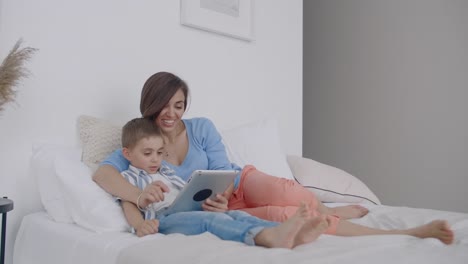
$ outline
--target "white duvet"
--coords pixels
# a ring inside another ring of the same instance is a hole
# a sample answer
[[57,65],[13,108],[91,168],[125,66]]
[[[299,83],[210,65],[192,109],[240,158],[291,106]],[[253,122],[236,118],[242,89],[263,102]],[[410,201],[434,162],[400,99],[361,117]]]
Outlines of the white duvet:
[[141,264],[158,263],[217,263],[325,263],[451,263],[468,263],[468,214],[402,207],[380,206],[368,206],[370,213],[366,216],[353,222],[373,227],[386,229],[395,228],[407,228],[423,224],[435,219],[447,219],[455,232],[455,243],[448,246],[435,239],[420,239],[408,236],[399,235],[348,237],[324,235],[312,243],[298,247],[292,250],[282,249],[268,249],[250,246],[235,242],[223,241],[208,233],[195,236],[186,236],[177,234],[165,235],[160,234],[139,238],[127,233],[94,233],[72,224],[58,224],[47,218],[44,212],[25,217],[18,233],[14,255],[14,264],[37,263],[66,263],[75,264],[137,263]]

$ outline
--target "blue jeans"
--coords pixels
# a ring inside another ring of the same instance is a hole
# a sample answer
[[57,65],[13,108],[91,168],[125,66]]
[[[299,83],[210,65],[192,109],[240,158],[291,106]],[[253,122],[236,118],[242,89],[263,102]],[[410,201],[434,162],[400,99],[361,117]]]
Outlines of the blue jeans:
[[260,219],[242,211],[229,211],[225,213],[210,212],[204,211],[193,211],[189,212],[182,212],[159,217],[159,232],[163,234],[179,233],[187,235],[194,235],[209,232],[224,240],[228,240],[242,242],[251,245],[255,245],[254,240],[255,236],[266,227],[273,227],[278,225],[278,223]]

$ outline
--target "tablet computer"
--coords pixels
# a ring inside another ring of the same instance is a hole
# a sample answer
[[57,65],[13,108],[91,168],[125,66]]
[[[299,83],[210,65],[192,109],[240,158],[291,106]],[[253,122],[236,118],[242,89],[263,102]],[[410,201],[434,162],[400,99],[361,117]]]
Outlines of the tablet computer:
[[234,170],[195,170],[184,187],[177,196],[171,205],[165,208],[160,209],[156,213],[157,216],[173,214],[173,213],[191,211],[202,211],[202,203],[208,198],[214,198],[218,194],[222,194],[233,181],[240,171]]

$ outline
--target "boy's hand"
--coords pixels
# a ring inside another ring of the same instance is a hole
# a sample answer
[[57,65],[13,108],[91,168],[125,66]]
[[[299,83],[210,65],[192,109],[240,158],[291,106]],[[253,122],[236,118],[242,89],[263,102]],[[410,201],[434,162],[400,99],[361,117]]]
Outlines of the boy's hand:
[[142,237],[150,234],[154,234],[158,232],[159,225],[159,221],[155,219],[150,219],[152,220],[146,220],[141,223],[136,229],[136,234],[138,237]]
[[140,198],[139,203],[140,208],[145,208],[150,204],[155,202],[159,202],[164,200],[164,194],[165,192],[169,192],[169,189],[166,184],[165,184],[161,181],[155,181],[150,184],[146,186],[142,193]]

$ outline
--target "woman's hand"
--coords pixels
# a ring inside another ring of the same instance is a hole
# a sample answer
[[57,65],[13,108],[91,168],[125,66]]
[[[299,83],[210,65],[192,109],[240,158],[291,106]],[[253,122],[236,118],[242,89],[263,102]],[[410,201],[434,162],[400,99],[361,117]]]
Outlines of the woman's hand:
[[142,237],[150,234],[154,234],[158,232],[159,225],[159,221],[155,219],[150,219],[152,220],[144,220],[136,229],[136,234],[138,237]]
[[140,196],[140,197],[137,202],[137,206],[141,208],[145,208],[150,204],[155,202],[159,202],[164,200],[164,194],[165,192],[169,192],[169,190],[168,186],[161,181],[155,181],[150,184],[146,186]]
[[202,204],[202,208],[206,211],[220,212],[224,212],[228,211],[228,201],[232,194],[234,190],[234,183],[231,183],[221,196],[218,193],[215,200],[210,199],[204,200],[206,201]]
[[204,211],[219,212],[224,212],[228,211],[228,200],[224,195],[218,194],[217,194],[215,198],[216,199],[209,199],[211,198],[206,199],[204,203],[203,202],[202,207]]

